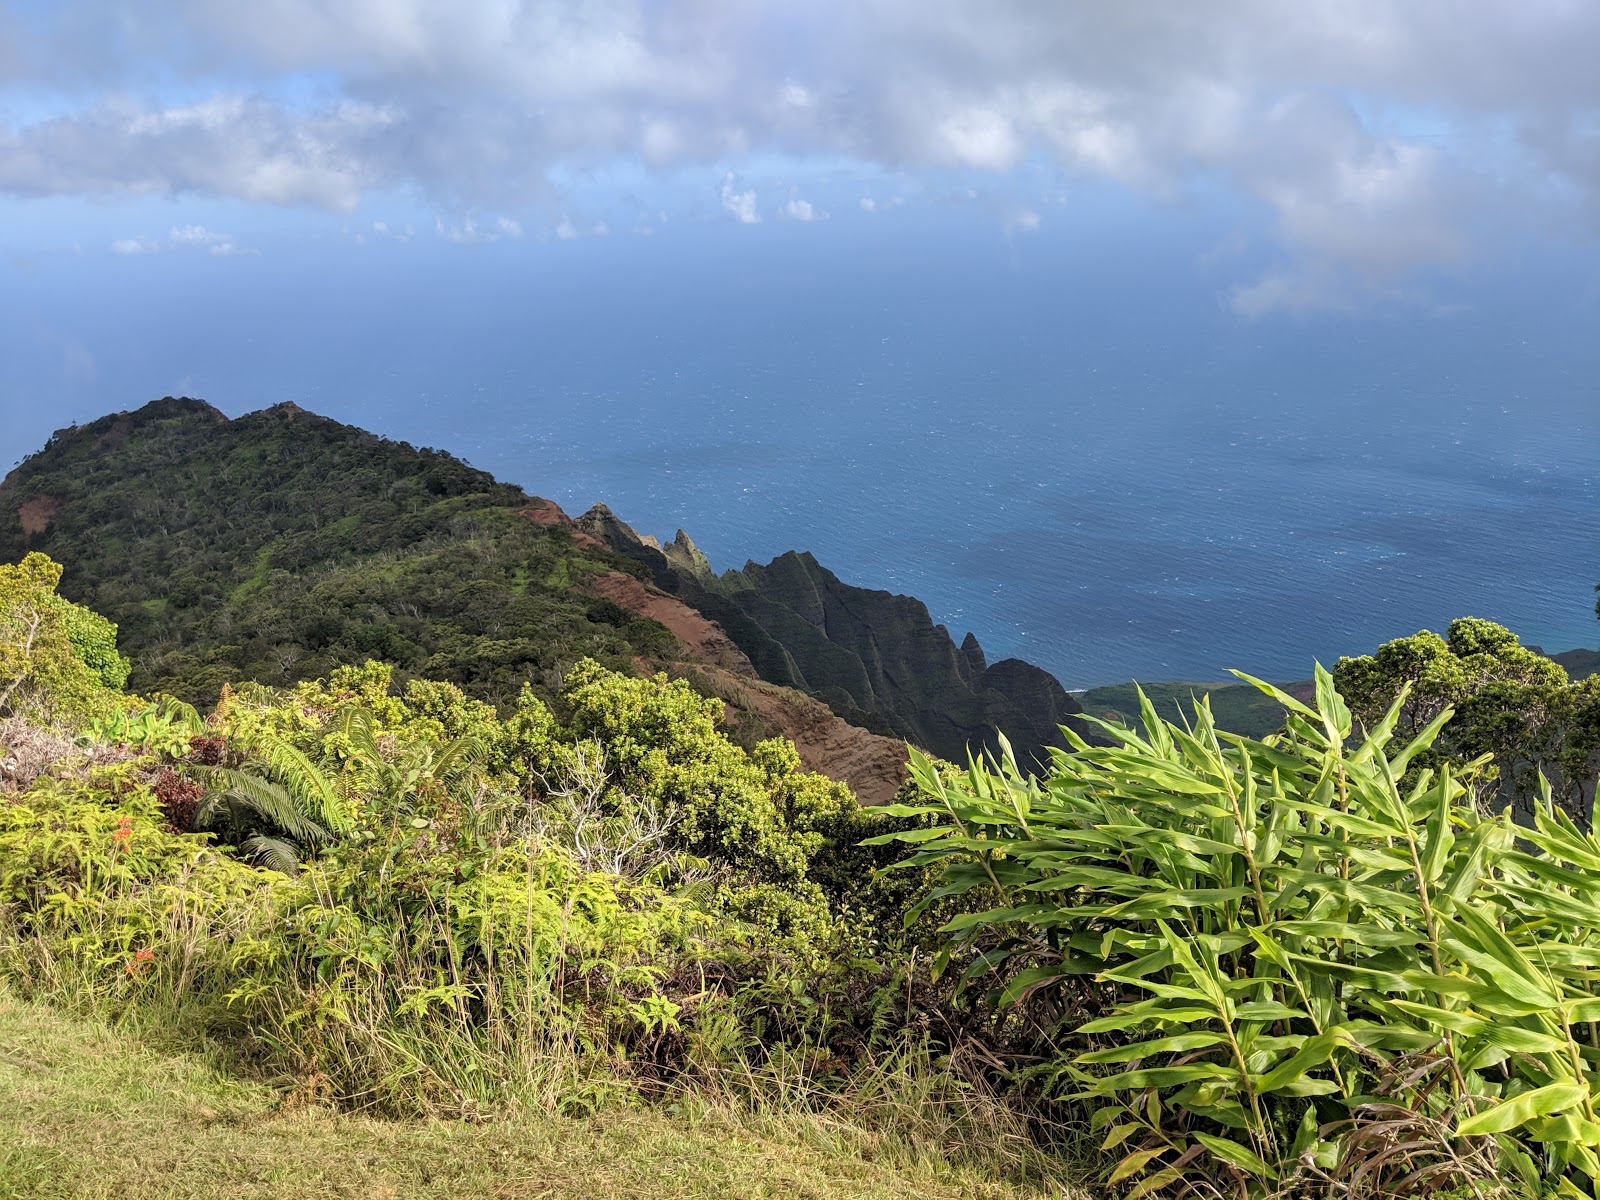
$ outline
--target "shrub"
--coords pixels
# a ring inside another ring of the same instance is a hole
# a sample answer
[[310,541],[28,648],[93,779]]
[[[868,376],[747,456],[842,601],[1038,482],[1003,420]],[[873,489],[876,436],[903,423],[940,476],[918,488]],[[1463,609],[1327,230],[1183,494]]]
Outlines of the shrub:
[[63,568],[44,555],[33,551],[15,565],[0,564],[0,717],[17,715],[56,728],[66,728],[97,715],[105,715],[116,707],[129,664],[116,653],[116,626],[93,612],[68,602],[55,593]]
[[1407,692],[1359,736],[1330,676],[1318,666],[1315,708],[1252,679],[1289,711],[1285,733],[1259,742],[1217,731],[1203,701],[1190,728],[1162,722],[1146,700],[1142,732],[1104,725],[1118,744],[1059,752],[1043,780],[1022,775],[1011,758],[953,779],[913,751],[920,801],[893,810],[933,826],[886,836],[917,845],[907,864],[940,870],[943,895],[982,897],[983,908],[946,923],[946,953],[965,965],[964,979],[1002,1009],[1055,996],[1070,1049],[1038,1073],[1051,1091],[1089,1104],[1113,1163],[1108,1178],[1144,1195],[1200,1174],[1244,1195],[1269,1195],[1313,1179],[1398,1195],[1495,1177],[1586,1196],[1600,1173],[1596,1023],[1600,1018],[1600,838],[1582,831],[1544,796],[1528,829],[1480,812],[1468,783],[1483,762],[1422,772],[1402,790],[1409,765],[1432,746],[1451,714],[1447,706],[1404,741],[1394,737]]

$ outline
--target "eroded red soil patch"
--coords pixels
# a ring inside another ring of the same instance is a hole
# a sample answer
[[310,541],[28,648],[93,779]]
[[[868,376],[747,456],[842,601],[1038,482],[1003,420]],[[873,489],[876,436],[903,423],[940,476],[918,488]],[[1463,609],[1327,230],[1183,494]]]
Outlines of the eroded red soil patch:
[[602,542],[575,526],[571,518],[554,502],[536,497],[528,507],[517,510],[517,515],[535,524],[548,527],[567,527],[572,534],[575,544],[581,547],[591,547],[606,548]]
[[590,583],[590,590],[628,610],[663,624],[687,652],[704,662],[754,680],[757,676],[749,660],[722,628],[679,600],[631,576],[616,572],[607,572],[594,577]]
[[32,496],[19,507],[18,516],[23,531],[26,536],[33,536],[44,532],[62,505],[62,501],[58,498],[46,495]]

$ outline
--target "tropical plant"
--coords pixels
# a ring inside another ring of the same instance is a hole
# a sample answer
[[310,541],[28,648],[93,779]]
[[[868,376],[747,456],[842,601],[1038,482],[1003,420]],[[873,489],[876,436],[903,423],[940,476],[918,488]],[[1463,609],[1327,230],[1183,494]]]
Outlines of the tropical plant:
[[255,746],[252,755],[238,767],[206,766],[194,768],[210,789],[196,808],[195,829],[212,832],[262,865],[294,875],[304,855],[324,847],[353,828],[350,801],[333,776],[301,750],[284,740],[264,739]]
[[0,716],[19,715],[44,724],[66,727],[115,708],[120,698],[120,688],[127,676],[127,662],[116,653],[117,627],[97,614],[73,604],[56,594],[63,568],[42,553],[31,552],[16,564],[0,564]]
[[1163,722],[1144,700],[1142,731],[1105,725],[1118,744],[1059,753],[1044,779],[1024,775],[1009,755],[952,779],[923,754],[911,754],[921,800],[890,810],[931,825],[882,837],[916,845],[905,865],[938,868],[943,883],[929,898],[962,897],[973,910],[946,923],[945,961],[959,966],[967,989],[1003,1009],[1029,1004],[1055,1012],[1068,1049],[1036,1073],[1050,1091],[1091,1104],[1115,1182],[1137,1194],[1188,1190],[1197,1176],[1241,1197],[1279,1194],[1297,1182],[1338,1180],[1347,1194],[1406,1195],[1498,1177],[1536,1193],[1558,1184],[1566,1195],[1591,1195],[1600,1167],[1600,837],[1582,831],[1543,793],[1529,829],[1481,811],[1470,783],[1485,761],[1421,771],[1403,788],[1410,765],[1433,745],[1452,714],[1445,706],[1408,739],[1395,736],[1409,695],[1405,688],[1369,729],[1355,730],[1349,708],[1319,664],[1314,708],[1246,675],[1288,711],[1285,733],[1259,741],[1218,732],[1203,701],[1189,727]]
[[1593,792],[1600,763],[1600,681],[1571,682],[1561,665],[1522,645],[1514,632],[1489,620],[1468,617],[1452,621],[1444,637],[1427,630],[1385,643],[1373,655],[1340,658],[1333,671],[1335,683],[1359,722],[1370,724],[1379,720],[1406,688],[1397,729],[1404,736],[1414,735],[1448,706],[1456,714],[1434,745],[1412,761],[1412,770],[1438,766],[1447,758],[1460,762],[1490,753],[1494,760],[1484,779],[1496,783],[1499,801],[1516,806],[1525,820],[1541,789],[1540,776],[1548,778],[1557,799],[1579,823],[1587,819],[1586,797]]
[[97,743],[113,746],[125,746],[137,752],[158,754],[168,758],[177,758],[188,752],[193,739],[205,735],[204,721],[193,707],[173,697],[165,697],[134,712],[118,709],[102,717],[91,720],[78,742],[85,746]]

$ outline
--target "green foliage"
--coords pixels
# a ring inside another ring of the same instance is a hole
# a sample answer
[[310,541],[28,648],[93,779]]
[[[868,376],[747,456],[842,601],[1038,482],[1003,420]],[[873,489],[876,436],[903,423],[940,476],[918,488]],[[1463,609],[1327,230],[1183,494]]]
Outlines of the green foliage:
[[17,565],[0,564],[0,716],[17,715],[55,726],[69,726],[110,711],[119,699],[118,690],[127,675],[127,663],[116,654],[116,627],[98,615],[62,599],[55,590],[62,576],[62,566],[40,553],[28,553]]
[[[69,596],[116,622],[137,666],[129,679],[104,626],[73,613],[68,625],[80,656],[107,687],[166,693],[209,705],[229,680],[289,684],[375,657],[392,663],[405,675],[448,680],[493,703],[511,705],[525,683],[549,699],[570,667],[585,656],[625,669],[637,656],[672,658],[677,644],[664,628],[585,592],[582,582],[596,570],[639,570],[592,544],[579,545],[568,529],[528,520],[531,498],[443,453],[389,441],[286,406],[228,421],[199,401],[169,399],[64,432],[18,468],[0,499],[0,562],[39,549],[70,565]],[[49,498],[52,516],[42,533],[25,534],[19,511],[32,498]]]
[[1147,700],[1142,731],[1107,726],[1121,744],[1058,755],[1049,776],[1035,781],[1008,761],[952,779],[921,755],[912,756],[922,801],[898,810],[937,825],[888,837],[916,845],[909,864],[940,869],[944,894],[982,898],[983,908],[946,923],[947,956],[997,1006],[1055,1004],[1073,1051],[1040,1072],[1047,1086],[1095,1108],[1093,1125],[1117,1159],[1108,1176],[1145,1195],[1199,1174],[1243,1195],[1276,1195],[1294,1183],[1356,1181],[1380,1196],[1499,1179],[1589,1196],[1600,1171],[1600,1055],[1593,1032],[1600,1015],[1600,837],[1580,831],[1545,795],[1528,830],[1479,811],[1469,784],[1482,762],[1406,776],[1452,715],[1446,706],[1414,733],[1397,734],[1412,698],[1404,688],[1387,711],[1359,733],[1331,677],[1318,667],[1314,707],[1260,683],[1289,713],[1285,735],[1257,741],[1218,732],[1203,702],[1189,728],[1161,721]]
[[1499,625],[1476,617],[1452,621],[1446,638],[1426,630],[1382,645],[1374,655],[1339,659],[1333,677],[1360,725],[1374,725],[1401,696],[1398,729],[1415,734],[1448,707],[1456,714],[1435,745],[1416,759],[1413,768],[1438,767],[1447,759],[1461,762],[1489,753],[1495,760],[1488,778],[1498,780],[1501,798],[1526,818],[1545,778],[1551,779],[1558,800],[1580,823],[1589,819],[1588,804],[1600,766],[1600,685],[1591,678],[1570,684],[1562,666],[1519,644],[1517,635]]
[[[1140,694],[1144,694],[1164,720],[1182,722],[1198,697],[1206,696],[1219,728],[1254,738],[1264,737],[1281,729],[1285,714],[1281,705],[1255,687],[1238,683],[1216,684],[1181,682],[1135,684],[1129,683],[1091,688],[1077,696],[1088,715],[1104,720],[1112,720],[1136,726],[1141,722]],[[1310,696],[1311,680],[1281,684],[1284,690],[1303,700]]]
[[[793,746],[773,739],[747,752],[726,737],[720,706],[667,679],[639,680],[585,660],[574,669],[553,710],[526,689],[507,719],[448,682],[409,680],[399,695],[390,668],[370,662],[280,691],[249,684],[226,692],[179,769],[205,785],[191,835],[171,822],[199,790],[141,758],[85,775],[65,765],[0,808],[0,971],[29,988],[90,997],[113,1012],[146,1013],[234,1047],[258,1069],[306,1076],[338,1098],[400,1110],[463,1112],[526,1103],[583,1111],[616,1096],[791,1060],[814,1078],[843,1073],[894,1031],[876,1018],[881,983],[900,987],[874,931],[891,892],[871,882],[883,852],[854,845],[881,825],[839,784],[802,771]],[[160,752],[173,712],[155,707],[98,725],[101,740]]]
[[78,742],[83,745],[98,743],[113,746],[126,746],[136,752],[154,754],[175,759],[189,752],[191,740],[204,734],[204,722],[192,707],[170,696],[135,711],[118,709],[105,716],[90,721]]
[[815,776],[786,786],[797,774],[798,756],[765,743],[750,756],[719,732],[723,703],[697,695],[684,681],[630,679],[587,660],[573,670],[562,692],[572,712],[572,733],[593,740],[608,760],[619,794],[660,811],[673,825],[677,836],[692,853],[718,856],[764,880],[794,883],[804,878],[807,862],[821,849],[825,838],[819,827],[842,807],[856,804],[846,788]]

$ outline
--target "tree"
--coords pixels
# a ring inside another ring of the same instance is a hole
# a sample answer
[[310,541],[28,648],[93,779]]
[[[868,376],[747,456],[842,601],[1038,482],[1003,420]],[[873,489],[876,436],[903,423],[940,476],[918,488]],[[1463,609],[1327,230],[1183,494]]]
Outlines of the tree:
[[110,621],[55,594],[63,568],[42,553],[28,553],[19,564],[0,565],[0,716],[19,716],[52,726],[74,725],[115,707],[129,670],[128,662],[116,651],[117,627]]
[[1332,675],[1360,725],[1372,728],[1406,688],[1410,688],[1399,710],[1399,730],[1415,735],[1448,708],[1457,714],[1433,748],[1413,761],[1415,768],[1437,767],[1447,759],[1462,762],[1487,753],[1493,756],[1499,797],[1525,814],[1538,790],[1540,773],[1549,778],[1564,807],[1581,820],[1588,820],[1597,748],[1600,744],[1600,690],[1588,683],[1572,684],[1562,666],[1521,645],[1516,634],[1495,622],[1469,616],[1452,621],[1445,638],[1428,630],[1383,644],[1373,655],[1341,658]]

